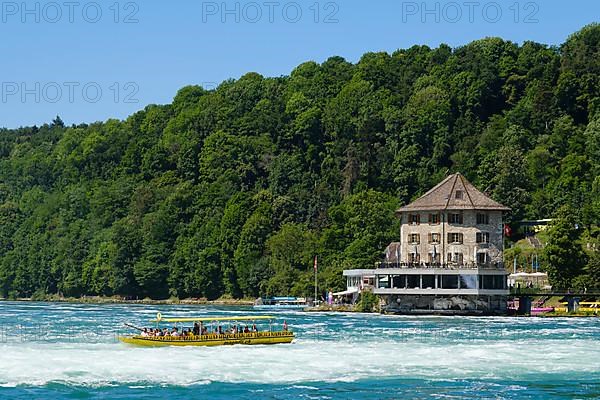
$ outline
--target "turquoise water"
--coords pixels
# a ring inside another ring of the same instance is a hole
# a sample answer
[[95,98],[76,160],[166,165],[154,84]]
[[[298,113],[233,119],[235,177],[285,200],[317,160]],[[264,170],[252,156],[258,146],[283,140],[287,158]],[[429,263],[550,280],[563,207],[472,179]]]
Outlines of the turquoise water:
[[127,331],[122,324],[128,322],[142,326],[159,311],[165,316],[234,315],[253,313],[250,308],[221,308],[198,306],[160,306],[27,303],[0,302],[0,398],[23,399],[39,398],[48,399],[150,399],[154,398],[213,399],[247,398],[292,399],[600,399],[600,319],[574,319],[443,317],[417,317],[289,312],[278,314],[297,334],[297,339],[292,345],[200,348],[134,348],[118,343],[116,336]]

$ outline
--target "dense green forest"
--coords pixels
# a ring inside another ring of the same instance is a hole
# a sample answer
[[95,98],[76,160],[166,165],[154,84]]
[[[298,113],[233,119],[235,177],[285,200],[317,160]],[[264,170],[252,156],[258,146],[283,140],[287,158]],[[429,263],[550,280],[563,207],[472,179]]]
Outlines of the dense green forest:
[[585,283],[589,287],[600,282],[600,262],[597,225],[600,215],[600,24],[586,26],[557,48],[528,41],[520,45],[497,38],[485,38],[457,48],[417,46],[391,53],[366,53],[356,65],[334,56],[323,63],[305,62],[287,76],[266,78],[254,72],[222,83],[214,91],[191,85],[178,91],[171,105],[151,105],[122,121],[115,120],[67,127],[59,118],[44,126],[0,131],[0,297],[108,295],[160,298],[175,297],[246,297],[277,294],[306,295],[312,292],[312,259],[318,253],[321,288],[343,287],[342,268],[371,267],[389,242],[398,239],[399,225],[392,211],[429,189],[451,172],[460,171],[479,188],[513,209],[507,220],[556,217],[544,259],[554,284],[566,287]]

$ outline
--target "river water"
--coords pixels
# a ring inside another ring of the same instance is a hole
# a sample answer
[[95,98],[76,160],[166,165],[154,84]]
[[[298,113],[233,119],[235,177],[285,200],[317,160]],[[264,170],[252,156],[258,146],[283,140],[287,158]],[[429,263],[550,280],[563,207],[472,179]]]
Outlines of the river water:
[[169,306],[107,305],[0,302],[0,398],[23,399],[39,398],[48,399],[148,399],[157,398],[206,399],[257,398],[284,399],[600,399],[600,319],[568,319],[488,317],[417,317],[350,314],[287,312],[275,314],[297,333],[297,339],[290,345],[262,346],[135,348],[117,342],[116,335],[129,332],[122,324],[127,322],[140,326],[150,326],[149,321],[159,310],[163,316],[227,316],[255,314],[251,308],[220,308],[208,306]]

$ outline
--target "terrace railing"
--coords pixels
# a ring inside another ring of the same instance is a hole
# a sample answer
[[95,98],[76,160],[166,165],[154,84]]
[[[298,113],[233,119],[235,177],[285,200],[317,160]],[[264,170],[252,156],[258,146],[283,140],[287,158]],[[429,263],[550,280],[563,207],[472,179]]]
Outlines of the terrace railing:
[[461,264],[455,263],[443,263],[421,262],[416,263],[396,262],[379,262],[375,264],[377,269],[395,268],[408,269],[424,268],[441,269],[449,269],[453,270],[460,269],[483,269],[504,270],[504,266],[503,263],[487,263],[483,264],[477,263],[465,263]]

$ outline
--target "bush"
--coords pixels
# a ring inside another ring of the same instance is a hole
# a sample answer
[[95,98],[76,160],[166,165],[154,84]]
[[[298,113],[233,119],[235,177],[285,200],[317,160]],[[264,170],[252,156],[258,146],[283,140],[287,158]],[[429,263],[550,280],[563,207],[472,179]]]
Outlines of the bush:
[[377,311],[379,303],[377,296],[370,291],[365,290],[360,294],[360,298],[357,304],[356,310],[360,312],[365,312],[369,313],[372,312]]

